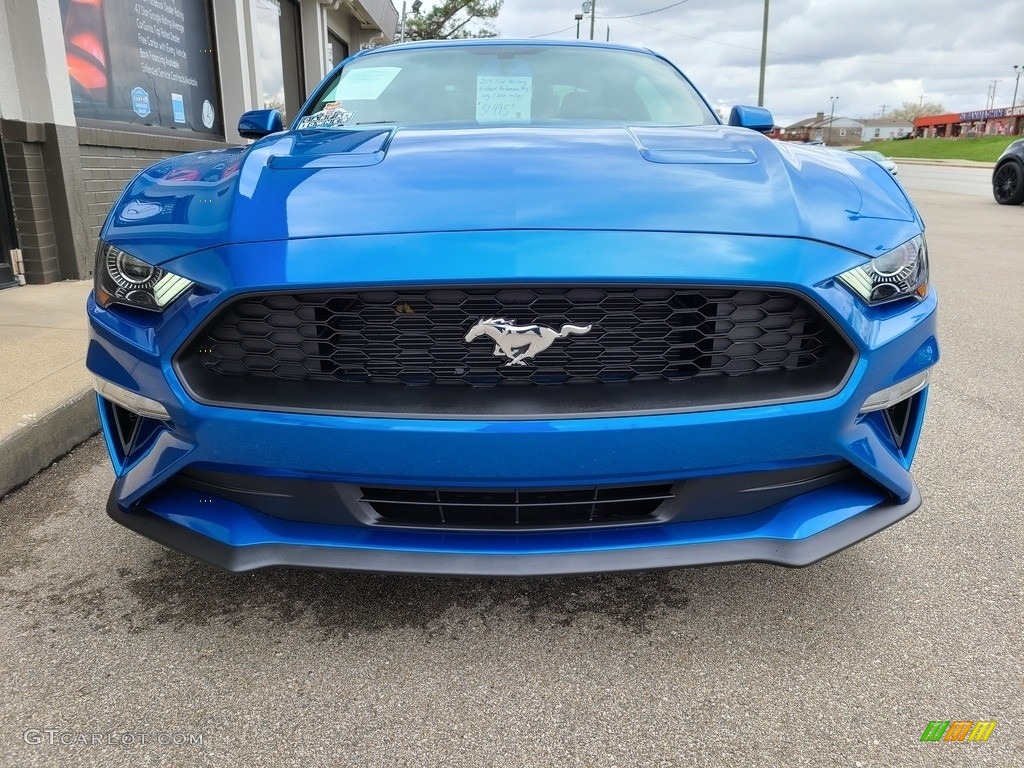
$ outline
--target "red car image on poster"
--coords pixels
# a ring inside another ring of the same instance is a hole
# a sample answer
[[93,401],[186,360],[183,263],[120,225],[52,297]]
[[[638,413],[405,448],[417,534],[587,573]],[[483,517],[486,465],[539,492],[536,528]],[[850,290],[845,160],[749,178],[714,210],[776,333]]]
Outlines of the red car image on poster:
[[109,100],[108,88],[109,84],[109,54],[107,49],[106,32],[103,16],[103,0],[63,0],[61,6],[67,62],[74,100],[107,104]]

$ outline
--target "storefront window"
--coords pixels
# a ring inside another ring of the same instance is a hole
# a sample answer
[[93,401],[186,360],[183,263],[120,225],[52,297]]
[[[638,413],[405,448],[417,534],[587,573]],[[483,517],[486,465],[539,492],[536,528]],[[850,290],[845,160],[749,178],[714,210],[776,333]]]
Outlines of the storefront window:
[[286,122],[301,106],[305,98],[301,77],[301,53],[299,7],[293,0],[256,0],[256,29],[258,54],[258,72],[261,84],[262,107],[268,109],[279,109]]
[[328,30],[327,58],[327,70],[331,69],[349,56],[349,48],[348,44],[332,31]]
[[75,116],[211,134],[223,135],[217,87],[217,77],[209,0],[59,0]]

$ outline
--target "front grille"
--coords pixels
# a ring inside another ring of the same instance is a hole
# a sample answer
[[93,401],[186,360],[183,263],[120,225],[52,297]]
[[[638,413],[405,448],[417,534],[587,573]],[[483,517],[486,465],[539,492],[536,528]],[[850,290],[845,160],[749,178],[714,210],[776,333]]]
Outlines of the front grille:
[[[852,352],[829,322],[807,300],[789,292],[755,289],[590,286],[586,287],[531,287],[441,288],[269,294],[238,299],[212,319],[195,338],[186,354],[195,356],[188,383],[202,395],[204,381],[224,379],[465,388],[526,387],[656,381],[677,383],[705,377],[725,378],[835,368],[830,385],[834,386],[852,361]],[[484,318],[502,318],[524,325],[538,324],[559,331],[567,325],[591,328],[586,334],[568,332],[523,365],[511,365],[487,336],[466,342],[467,331]]]
[[638,523],[654,521],[657,509],[667,500],[673,498],[672,484],[575,488],[556,490],[519,489],[479,490],[433,488],[391,488],[363,487],[361,501],[369,505],[379,517],[378,523],[416,527],[523,528]]

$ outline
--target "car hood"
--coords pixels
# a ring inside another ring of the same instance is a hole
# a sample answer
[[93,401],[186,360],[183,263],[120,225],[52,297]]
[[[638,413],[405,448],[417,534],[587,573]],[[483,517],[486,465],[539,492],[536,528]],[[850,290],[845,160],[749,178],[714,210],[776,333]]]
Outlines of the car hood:
[[102,238],[155,263],[215,245],[296,238],[397,233],[491,230],[603,230],[746,234],[810,239],[873,255],[901,244],[921,230],[920,218],[896,181],[875,163],[848,153],[786,145],[747,130],[714,126],[683,128],[563,127],[400,129],[390,126],[340,130],[307,130],[275,134],[249,147],[184,155],[166,160],[145,171],[127,188],[108,219]]

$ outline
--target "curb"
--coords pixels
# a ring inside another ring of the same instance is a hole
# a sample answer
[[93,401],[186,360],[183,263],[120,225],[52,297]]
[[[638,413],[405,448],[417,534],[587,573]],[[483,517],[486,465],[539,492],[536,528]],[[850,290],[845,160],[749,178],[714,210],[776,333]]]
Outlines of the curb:
[[89,388],[82,391],[30,424],[22,427],[0,441],[0,497],[29,480],[42,470],[99,431],[99,425],[94,392]]
[[980,168],[992,170],[995,166],[994,162],[962,160],[931,159],[925,158],[902,158],[895,156],[890,157],[899,164],[918,165],[924,165],[944,167],[975,168]]

